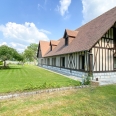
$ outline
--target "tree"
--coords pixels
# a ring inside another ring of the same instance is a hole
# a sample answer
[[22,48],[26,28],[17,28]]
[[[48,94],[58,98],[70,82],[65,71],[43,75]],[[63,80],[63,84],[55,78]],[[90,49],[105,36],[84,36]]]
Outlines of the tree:
[[33,50],[29,49],[26,49],[24,52],[24,56],[26,61],[33,61],[34,59],[34,55]]
[[23,54],[17,52],[14,54],[14,58],[18,61],[24,61],[24,57]]
[[34,51],[36,51],[37,50],[38,44],[33,43],[31,44],[26,48],[33,50]]
[[17,61],[23,60],[21,55],[14,49],[5,45],[1,45],[3,46],[0,46],[0,61],[1,59],[4,63],[4,68],[6,65],[6,60],[14,60],[12,59],[19,60]]
[[38,44],[33,43],[31,44],[26,48],[28,49],[25,49],[24,54],[26,61],[32,61],[37,60],[37,57],[36,56]]

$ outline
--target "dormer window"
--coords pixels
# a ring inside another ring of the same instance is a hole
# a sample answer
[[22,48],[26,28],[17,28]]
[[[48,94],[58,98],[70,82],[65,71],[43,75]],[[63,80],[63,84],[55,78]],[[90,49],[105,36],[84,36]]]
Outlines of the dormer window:
[[68,43],[68,37],[66,37],[65,40],[65,44],[67,47]]
[[52,45],[50,45],[50,51],[52,51]]
[[74,31],[66,29],[63,37],[65,40],[65,46],[69,45],[73,40],[75,38],[76,38],[78,31]]
[[51,40],[50,43],[50,51],[52,51],[59,43],[59,41]]

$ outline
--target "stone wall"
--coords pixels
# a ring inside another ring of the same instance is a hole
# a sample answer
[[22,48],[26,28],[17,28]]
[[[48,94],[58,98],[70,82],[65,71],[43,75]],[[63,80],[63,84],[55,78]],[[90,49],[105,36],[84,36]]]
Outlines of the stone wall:
[[[68,69],[56,67],[43,65],[43,68],[45,68],[56,72],[70,76],[73,76],[82,78],[83,76],[85,77],[88,75],[86,74],[88,73],[74,70],[71,71]],[[93,79],[100,78],[98,79],[109,78],[115,78],[116,76],[116,72],[100,72],[102,73],[98,72],[100,73],[93,73]]]
[[80,77],[80,78],[87,75],[87,73],[73,70],[71,72],[70,69],[68,69],[56,67],[49,66],[43,65],[43,68],[45,68],[56,72],[70,76]]
[[105,73],[100,72],[102,73],[94,73],[93,75],[94,79],[99,78],[99,79],[104,78],[116,78],[116,72],[103,72]]

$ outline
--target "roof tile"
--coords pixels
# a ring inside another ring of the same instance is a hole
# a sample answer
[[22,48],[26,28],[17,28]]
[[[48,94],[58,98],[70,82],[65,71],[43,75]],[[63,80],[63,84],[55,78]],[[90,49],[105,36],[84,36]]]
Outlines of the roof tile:
[[[111,28],[116,21],[116,7],[114,7],[114,8],[103,14],[91,21],[77,29],[75,31],[67,30],[66,31],[69,36],[75,36],[76,34],[76,38],[67,46],[65,46],[65,40],[66,39],[62,38],[59,40],[59,44],[57,45],[53,51],[47,52],[46,51],[50,48],[45,45],[43,46],[46,48],[41,48],[44,49],[45,49],[43,55],[43,57],[45,57],[57,55],[70,53],[82,51],[90,50],[97,41],[107,32],[109,28]],[[46,43],[48,46],[49,41],[48,43]],[[45,53],[46,52],[46,55]]]

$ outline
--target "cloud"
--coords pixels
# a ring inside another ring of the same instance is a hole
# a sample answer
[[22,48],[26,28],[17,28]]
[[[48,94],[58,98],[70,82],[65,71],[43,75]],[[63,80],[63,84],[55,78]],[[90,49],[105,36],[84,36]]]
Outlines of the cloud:
[[57,11],[59,11],[62,17],[63,16],[67,13],[68,13],[68,9],[71,3],[71,0],[61,0],[59,1],[60,5],[58,6],[57,7]]
[[35,25],[34,23],[25,22],[25,24],[18,24],[10,22],[8,22],[5,26],[3,25],[0,26],[0,31],[3,32],[4,37],[7,38],[19,40],[27,43],[35,43],[39,41],[40,40],[49,40],[46,34],[40,31],[39,30]]
[[6,42],[2,42],[0,45],[0,46],[3,45],[7,45],[7,43]]
[[22,52],[24,51],[25,48],[26,50],[27,46],[26,45],[18,43],[12,42],[11,41],[9,45],[16,49],[17,51],[21,53]]
[[24,45],[25,46],[30,44],[31,43],[38,43],[40,39],[41,40],[49,40],[49,37],[48,39],[47,34],[50,34],[50,32],[46,30],[42,29],[39,30],[35,25],[34,23],[25,22],[24,24],[19,24],[11,22],[9,22],[5,25],[0,25],[0,30],[3,34],[5,40],[6,38],[6,43],[8,40],[10,44],[8,45],[15,47],[13,48],[18,47],[16,48],[20,47],[20,49],[22,48],[26,48],[20,45]]
[[43,5],[39,4],[38,5],[38,9],[41,9],[46,10],[46,7],[48,0],[45,0]]
[[47,34],[51,34],[52,33],[48,31],[43,29],[40,29],[39,31]]
[[66,20],[70,18],[71,16],[72,15],[68,14],[64,17],[64,20]]
[[45,10],[45,9],[42,5],[38,4],[38,9],[42,9],[41,8]]
[[102,14],[112,8],[116,6],[116,0],[109,0],[111,1],[107,0],[80,0],[82,1],[83,9],[82,14],[83,12],[83,21],[82,22],[83,24],[86,23],[91,20]]

